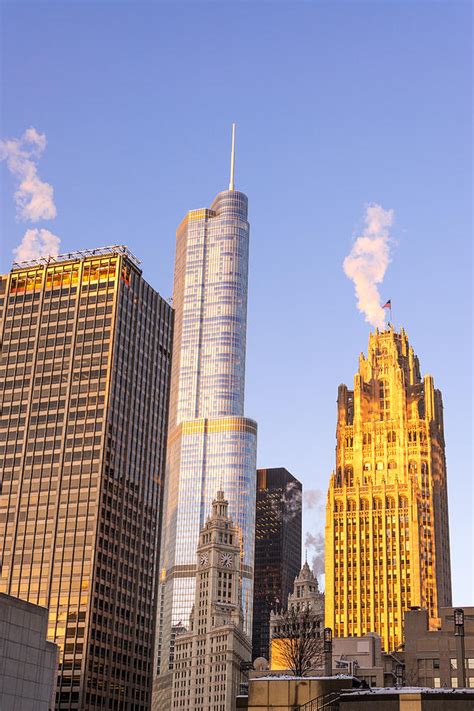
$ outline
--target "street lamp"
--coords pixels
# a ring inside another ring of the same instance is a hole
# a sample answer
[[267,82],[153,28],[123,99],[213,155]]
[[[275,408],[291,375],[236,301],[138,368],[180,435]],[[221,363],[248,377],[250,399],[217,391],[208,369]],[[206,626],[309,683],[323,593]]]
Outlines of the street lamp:
[[465,656],[464,625],[464,610],[460,608],[456,608],[453,613],[454,621],[454,632],[456,644],[457,669],[458,687],[462,688],[466,687]]
[[324,662],[325,676],[332,676],[332,628],[326,627],[323,632],[323,640]]

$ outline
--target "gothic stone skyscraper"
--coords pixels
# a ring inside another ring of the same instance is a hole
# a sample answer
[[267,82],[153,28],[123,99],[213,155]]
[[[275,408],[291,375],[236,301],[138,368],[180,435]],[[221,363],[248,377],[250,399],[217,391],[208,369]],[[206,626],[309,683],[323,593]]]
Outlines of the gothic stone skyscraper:
[[270,612],[285,606],[301,565],[302,507],[302,484],[282,466],[281,468],[257,469],[256,515],[255,530],[255,569],[252,648],[252,658],[264,657],[268,659],[268,653],[270,641]]
[[160,568],[159,632],[157,648],[157,679],[154,707],[160,711],[170,707],[173,660],[173,639],[187,626],[195,595],[195,546],[217,490],[224,490],[228,499],[230,516],[239,529],[243,560],[241,585],[245,632],[251,634],[254,540],[257,423],[244,417],[244,395],[249,229],[247,218],[247,197],[234,189],[232,176],[229,189],[218,194],[210,208],[190,211],[177,230],[175,273],[173,302],[175,309],[174,354],[172,369],[169,432],[166,472]]
[[151,654],[156,593],[159,502],[165,455],[167,409],[171,362],[172,309],[142,278],[138,263],[126,248],[114,246],[15,265],[11,273],[0,278],[0,324],[1,342],[0,381],[0,591],[49,608],[48,638],[60,646],[60,667],[56,708],[62,710],[116,708],[149,709],[152,679]]
[[243,630],[243,622],[241,580],[240,532],[228,515],[228,503],[224,498],[224,493],[219,491],[216,498],[212,503],[212,513],[201,530],[197,550],[195,599],[189,622],[189,632],[177,636],[174,649],[173,696],[172,708],[199,711],[230,711],[234,710],[241,677],[241,662],[249,662],[251,654],[250,640]]
[[447,494],[442,398],[429,375],[421,379],[419,363],[403,329],[398,333],[392,328],[370,334],[367,359],[362,353],[352,392],[344,385],[339,386],[336,459],[336,471],[332,474],[328,491],[326,525],[326,625],[332,627],[336,636],[361,636],[371,631],[379,634],[387,651],[395,650],[403,641],[404,612],[412,606],[427,607],[431,624],[436,625],[439,608],[451,605],[451,585]]
[[[324,626],[325,602],[325,596],[320,591],[317,579],[306,561],[296,577],[292,589],[285,604],[281,606],[280,611],[272,609],[270,617],[270,661],[272,670],[283,670],[288,669],[288,655],[284,650],[288,642],[287,633],[293,640],[296,636],[308,634],[308,627],[311,626],[311,635],[317,638],[322,638]],[[314,661],[316,668],[321,668],[322,644]],[[286,616],[284,610],[290,610],[296,613],[295,618]],[[303,612],[310,609],[311,615],[309,623]],[[301,622],[297,619],[301,610]],[[290,630],[287,629],[290,623]]]

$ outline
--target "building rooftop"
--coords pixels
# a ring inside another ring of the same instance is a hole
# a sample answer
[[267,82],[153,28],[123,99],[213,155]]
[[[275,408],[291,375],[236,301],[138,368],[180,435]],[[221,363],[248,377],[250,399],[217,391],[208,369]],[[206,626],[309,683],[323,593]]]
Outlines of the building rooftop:
[[61,262],[86,259],[94,257],[98,257],[117,253],[122,254],[128,258],[138,268],[141,262],[125,245],[114,245],[90,249],[78,250],[73,252],[61,254],[56,256],[46,256],[19,262],[13,262],[12,269],[24,269]]

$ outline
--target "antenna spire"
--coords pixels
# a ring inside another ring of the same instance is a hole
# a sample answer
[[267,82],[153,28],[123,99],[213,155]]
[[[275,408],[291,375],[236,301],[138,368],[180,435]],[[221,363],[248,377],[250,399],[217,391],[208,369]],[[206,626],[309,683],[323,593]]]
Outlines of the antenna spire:
[[236,125],[234,122],[232,125],[232,142],[231,155],[230,176],[229,191],[234,191],[234,179],[235,157],[235,141]]

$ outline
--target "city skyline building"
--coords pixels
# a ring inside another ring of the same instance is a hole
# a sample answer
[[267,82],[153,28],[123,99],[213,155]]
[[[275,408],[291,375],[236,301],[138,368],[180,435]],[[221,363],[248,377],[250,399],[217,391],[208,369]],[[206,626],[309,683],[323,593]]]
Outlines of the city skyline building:
[[249,239],[248,198],[234,187],[234,162],[235,130],[233,126],[230,188],[219,193],[209,209],[190,210],[177,229],[173,303],[175,314],[169,429],[163,514],[156,666],[157,676],[154,694],[154,708],[163,711],[170,708],[174,642],[176,635],[186,630],[195,596],[195,550],[200,531],[207,517],[217,490],[224,490],[229,503],[229,514],[239,529],[242,552],[241,586],[245,633],[251,636],[252,616],[257,424],[244,416],[244,399]]
[[138,261],[124,246],[113,246],[15,264],[10,273],[0,278],[1,387],[0,448],[0,591],[49,609],[48,639],[58,645],[60,653],[56,708],[62,711],[125,708],[147,711],[151,700],[153,631],[156,615],[158,520],[165,452],[171,360],[172,308],[142,277]]
[[172,708],[199,711],[232,711],[236,706],[236,697],[239,691],[242,674],[241,667],[242,662],[249,662],[251,657],[251,645],[249,637],[243,632],[243,613],[242,608],[240,531],[228,516],[228,502],[224,497],[224,492],[218,491],[215,499],[212,503],[212,511],[200,533],[196,554],[196,583],[195,598],[188,627],[189,631],[176,636],[174,651],[173,690]]
[[285,468],[257,469],[257,478],[255,532],[254,591],[252,646],[252,659],[263,657],[268,659],[270,639],[270,612],[286,606],[296,577],[301,569],[302,529],[302,484]]
[[387,330],[371,332],[369,338],[367,358],[361,354],[352,392],[344,385],[339,386],[336,440],[336,470],[331,475],[327,498],[325,551],[326,609],[326,625],[332,628],[336,637],[361,636],[373,631],[381,636],[385,652],[396,650],[404,641],[404,614],[412,605],[427,608],[431,628],[437,628],[440,607],[451,606],[451,583],[446,469],[442,397],[429,374],[421,378],[419,362],[402,327],[399,333],[390,325]]
[[[281,610],[272,610],[270,617],[270,636],[269,657],[271,670],[288,670],[288,652],[284,650],[293,644],[299,635],[305,636],[309,634],[316,639],[322,639],[323,631],[325,624],[325,595],[319,589],[318,581],[306,560],[293,582],[292,591]],[[322,644],[315,649],[314,669],[322,668]],[[293,614],[287,614],[288,610]]]

